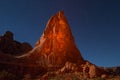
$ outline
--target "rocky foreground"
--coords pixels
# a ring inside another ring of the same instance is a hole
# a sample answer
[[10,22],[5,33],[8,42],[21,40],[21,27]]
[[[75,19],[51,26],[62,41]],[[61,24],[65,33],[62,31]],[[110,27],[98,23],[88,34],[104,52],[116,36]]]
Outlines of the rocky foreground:
[[120,80],[120,67],[118,67],[106,68],[97,66],[94,64],[88,61],[83,58],[75,43],[74,38],[70,29],[70,27],[65,16],[64,15],[63,11],[61,11],[51,17],[47,24],[45,29],[42,35],[38,41],[36,43],[34,48],[33,48],[27,43],[21,43],[13,39],[13,33],[9,31],[8,31],[2,36],[0,36],[0,80]]

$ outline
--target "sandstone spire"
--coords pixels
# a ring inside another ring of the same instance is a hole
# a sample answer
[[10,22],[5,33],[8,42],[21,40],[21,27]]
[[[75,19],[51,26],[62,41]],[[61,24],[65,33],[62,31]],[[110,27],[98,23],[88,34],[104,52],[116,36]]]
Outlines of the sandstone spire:
[[44,62],[48,65],[64,65],[67,61],[75,63],[80,63],[80,64],[84,61],[80,53],[75,44],[74,39],[71,32],[69,25],[65,16],[64,15],[63,11],[61,11],[59,12],[53,16],[51,17],[46,26],[46,28],[43,33],[40,39],[41,40],[38,40],[36,44],[34,49],[35,53],[32,55],[37,59],[39,58],[41,62],[40,64],[44,63]]

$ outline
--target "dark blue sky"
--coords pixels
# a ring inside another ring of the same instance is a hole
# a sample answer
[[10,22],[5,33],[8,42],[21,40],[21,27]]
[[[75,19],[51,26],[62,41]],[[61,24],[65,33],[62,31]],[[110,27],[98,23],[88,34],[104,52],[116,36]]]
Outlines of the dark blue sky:
[[75,38],[76,43],[84,58],[99,66],[120,66],[120,1],[118,0],[0,0],[0,35],[2,35],[5,31],[9,30],[13,32],[16,40],[23,42],[25,41],[30,43],[33,47],[35,43],[39,38],[43,31],[50,16],[54,14],[60,10],[64,10],[66,16],[69,22],[73,34]]

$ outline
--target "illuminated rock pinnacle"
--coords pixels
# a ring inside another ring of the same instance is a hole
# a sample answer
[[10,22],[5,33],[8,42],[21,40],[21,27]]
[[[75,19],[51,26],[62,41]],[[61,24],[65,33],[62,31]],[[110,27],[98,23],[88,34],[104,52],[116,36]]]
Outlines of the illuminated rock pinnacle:
[[35,53],[35,54],[32,55],[35,57],[35,58],[40,60],[40,62],[38,61],[42,66],[42,64],[51,65],[64,65],[67,61],[75,63],[79,63],[80,64],[84,61],[80,53],[75,44],[74,39],[71,32],[69,25],[65,16],[64,15],[63,11],[62,11],[58,12],[58,13],[51,17],[46,26],[46,28],[43,33],[40,39],[41,40],[38,40],[36,44],[34,49]]

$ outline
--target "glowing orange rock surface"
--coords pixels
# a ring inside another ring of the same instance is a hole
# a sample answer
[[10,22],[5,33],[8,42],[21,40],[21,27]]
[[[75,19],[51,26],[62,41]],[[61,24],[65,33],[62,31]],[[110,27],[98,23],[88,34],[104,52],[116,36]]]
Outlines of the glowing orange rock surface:
[[[84,61],[80,53],[75,44],[74,39],[71,32],[69,25],[64,15],[63,11],[62,11],[58,12],[58,13],[51,17],[46,26],[46,28],[41,37],[40,40],[38,40],[36,44],[34,49],[34,53],[33,55],[36,59],[37,62],[42,65],[42,64],[51,65],[64,65],[67,61],[75,63],[79,63],[80,64]],[[39,58],[39,62],[38,60]]]

